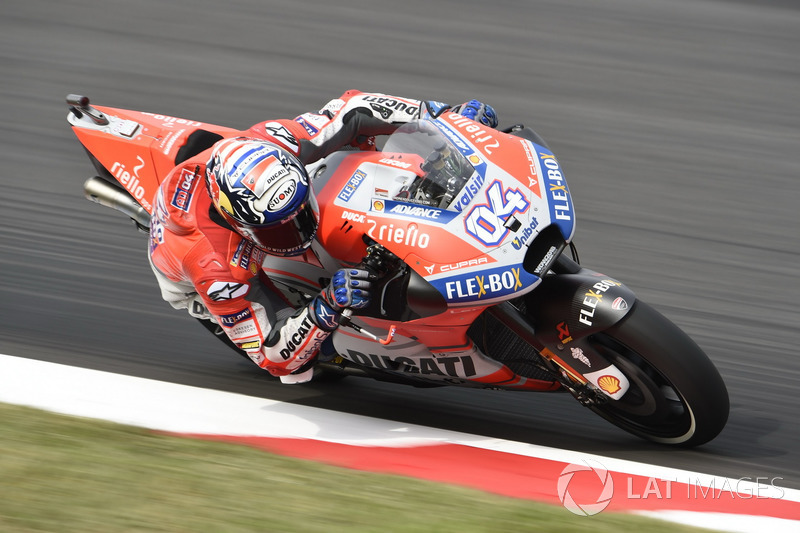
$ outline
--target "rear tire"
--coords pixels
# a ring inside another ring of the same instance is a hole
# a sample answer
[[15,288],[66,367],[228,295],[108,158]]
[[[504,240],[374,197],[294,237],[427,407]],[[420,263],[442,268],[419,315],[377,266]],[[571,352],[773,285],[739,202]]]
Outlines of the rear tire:
[[729,413],[729,399],[726,387],[718,371],[708,357],[690,337],[655,309],[638,300],[623,320],[607,330],[590,336],[589,341],[592,347],[625,374],[632,386],[619,401],[609,400],[602,404],[589,406],[593,411],[615,425],[642,438],[663,444],[689,447],[704,444],[717,436],[725,426]]

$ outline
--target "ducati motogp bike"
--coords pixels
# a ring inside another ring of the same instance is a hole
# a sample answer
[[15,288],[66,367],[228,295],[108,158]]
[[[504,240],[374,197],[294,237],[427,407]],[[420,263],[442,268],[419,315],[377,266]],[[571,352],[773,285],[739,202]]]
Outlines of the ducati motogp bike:
[[[330,336],[334,350],[317,364],[318,379],[358,376],[421,387],[450,386],[535,392],[568,392],[580,403],[618,427],[644,439],[668,445],[695,446],[711,441],[725,426],[730,408],[726,386],[711,360],[690,337],[616,278],[581,266],[573,241],[576,217],[572,196],[558,159],[534,130],[519,124],[500,130],[490,129],[460,115],[446,111],[438,117],[411,122],[382,140],[379,150],[337,152],[307,167],[319,206],[319,226],[314,245],[301,257],[266,257],[260,266],[289,300],[300,306],[310,300],[340,267],[362,264],[379,273],[370,304]],[[68,121],[97,171],[83,185],[87,198],[128,215],[142,231],[148,231],[156,188],[176,164],[209,149],[217,140],[243,134],[242,130],[154,113],[91,105],[85,96],[69,95]]]

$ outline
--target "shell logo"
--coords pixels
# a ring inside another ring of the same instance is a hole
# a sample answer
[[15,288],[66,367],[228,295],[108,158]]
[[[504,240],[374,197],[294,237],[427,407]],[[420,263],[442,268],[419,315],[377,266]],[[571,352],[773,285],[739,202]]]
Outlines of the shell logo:
[[604,375],[599,378],[597,383],[600,388],[604,391],[610,395],[617,393],[621,389],[620,385],[620,381],[617,377],[610,375]]

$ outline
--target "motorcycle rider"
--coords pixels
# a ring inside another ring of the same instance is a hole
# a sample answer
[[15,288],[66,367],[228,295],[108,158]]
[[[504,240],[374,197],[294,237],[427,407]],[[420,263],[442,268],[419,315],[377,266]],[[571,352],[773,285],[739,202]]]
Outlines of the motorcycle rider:
[[285,119],[260,122],[249,129],[246,136],[219,140],[210,148],[179,163],[159,187],[151,220],[149,258],[164,299],[177,309],[185,309],[231,345],[241,350],[256,364],[287,383],[308,382],[313,372],[313,364],[323,342],[338,326],[345,309],[358,310],[369,304],[371,272],[361,268],[339,269],[327,285],[308,304],[295,309],[274,286],[261,267],[265,255],[294,256],[305,254],[315,237],[319,210],[304,166],[345,147],[374,150],[375,135],[388,135],[405,123],[450,109],[489,127],[497,127],[497,115],[491,107],[473,99],[452,109],[445,104],[350,90],[327,104],[317,112],[304,113],[292,120]]

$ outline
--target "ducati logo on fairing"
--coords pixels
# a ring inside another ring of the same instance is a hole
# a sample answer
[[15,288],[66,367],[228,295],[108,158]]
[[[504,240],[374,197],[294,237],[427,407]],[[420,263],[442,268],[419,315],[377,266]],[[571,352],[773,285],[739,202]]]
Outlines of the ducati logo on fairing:
[[349,349],[346,354],[341,354],[346,358],[360,365],[382,369],[391,371],[425,375],[431,377],[457,377],[468,378],[476,375],[475,363],[470,356],[432,357],[413,358],[401,356],[391,357],[386,355],[368,354]]

